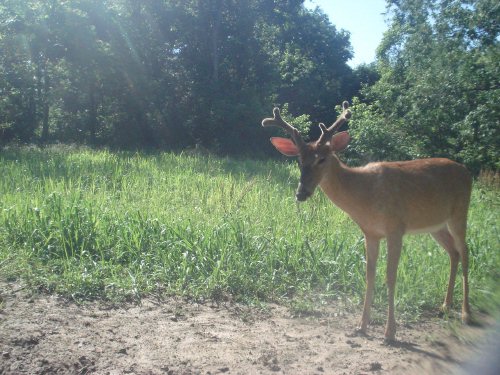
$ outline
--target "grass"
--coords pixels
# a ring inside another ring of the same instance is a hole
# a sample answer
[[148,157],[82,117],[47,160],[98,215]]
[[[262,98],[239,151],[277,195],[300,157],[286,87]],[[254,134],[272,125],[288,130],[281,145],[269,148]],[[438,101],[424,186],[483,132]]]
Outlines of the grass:
[[[0,278],[21,279],[31,288],[66,295],[78,300],[101,298],[112,300],[138,299],[150,294],[178,294],[200,298],[277,301],[306,299],[312,297],[326,301],[341,297],[359,304],[364,294],[364,248],[362,234],[353,222],[318,191],[306,204],[296,205],[293,192],[298,176],[297,166],[279,161],[237,160],[207,156],[192,156],[167,153],[129,153],[55,147],[46,149],[28,148],[3,149],[0,156]],[[468,241],[471,255],[470,278],[472,305],[486,308],[500,305],[499,191],[476,184],[470,212]],[[411,316],[440,305],[444,296],[449,270],[448,256],[429,236],[406,237],[398,275],[397,305],[400,312]],[[385,305],[385,251],[381,251],[378,269],[375,305]],[[461,279],[457,278],[456,299],[460,301]]]

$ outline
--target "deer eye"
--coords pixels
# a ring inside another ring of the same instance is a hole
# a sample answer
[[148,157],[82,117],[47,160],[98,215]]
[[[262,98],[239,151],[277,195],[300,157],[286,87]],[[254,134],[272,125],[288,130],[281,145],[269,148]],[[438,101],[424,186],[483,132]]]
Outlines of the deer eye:
[[321,164],[325,162],[326,158],[320,158],[317,163],[317,164]]

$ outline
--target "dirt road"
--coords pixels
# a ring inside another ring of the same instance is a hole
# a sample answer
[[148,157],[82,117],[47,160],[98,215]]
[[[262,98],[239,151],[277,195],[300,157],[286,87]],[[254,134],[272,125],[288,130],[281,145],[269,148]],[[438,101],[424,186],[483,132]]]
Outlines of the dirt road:
[[368,337],[350,337],[359,317],[359,312],[349,313],[333,303],[316,311],[307,317],[293,317],[288,307],[269,305],[265,310],[229,303],[218,306],[210,303],[199,304],[175,298],[160,301],[144,300],[140,306],[132,304],[110,307],[98,302],[78,305],[54,296],[30,296],[17,284],[0,283],[0,374],[282,374],[437,374],[456,373],[470,359],[474,360],[483,348],[481,342],[492,345],[491,323],[485,322],[482,327],[460,327],[453,331],[443,319],[434,318],[399,327],[397,336],[400,341],[394,346],[383,345],[383,325],[371,326]]

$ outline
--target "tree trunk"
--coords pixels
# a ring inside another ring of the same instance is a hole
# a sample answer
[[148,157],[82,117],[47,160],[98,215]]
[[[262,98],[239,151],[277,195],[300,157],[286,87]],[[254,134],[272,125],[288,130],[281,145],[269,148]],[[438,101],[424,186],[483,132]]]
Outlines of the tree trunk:
[[42,69],[44,82],[43,87],[42,104],[43,102],[42,109],[42,132],[41,139],[42,143],[47,142],[49,135],[49,119],[50,105],[49,101],[50,81],[49,74],[47,70],[47,62],[45,61]]
[[219,62],[220,58],[219,53],[219,36],[222,17],[221,0],[214,0],[210,3],[212,4],[211,14],[212,12],[211,23],[211,46],[212,68],[212,79],[214,83],[218,83],[219,79]]
[[46,87],[44,95],[43,105],[42,126],[42,134],[41,139],[43,143],[47,142],[47,141],[49,137],[49,121],[50,107],[48,97],[48,87],[47,80],[48,82],[48,77],[46,77],[46,81],[45,85]]
[[97,116],[97,105],[95,97],[95,82],[93,78],[91,78],[89,86],[89,114],[88,121],[89,141],[90,145],[96,145],[96,137],[97,121],[98,123]]

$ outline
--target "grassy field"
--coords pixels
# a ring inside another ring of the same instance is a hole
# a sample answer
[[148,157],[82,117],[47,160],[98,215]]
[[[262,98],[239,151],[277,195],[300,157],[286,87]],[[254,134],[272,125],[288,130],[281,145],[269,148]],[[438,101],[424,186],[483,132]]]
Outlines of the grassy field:
[[[229,298],[246,301],[289,301],[345,299],[357,304],[364,296],[364,248],[362,234],[355,224],[319,192],[308,202],[297,206],[293,193],[298,177],[296,165],[277,161],[236,160],[224,158],[156,153],[152,154],[99,151],[58,147],[49,149],[23,148],[3,149],[0,154],[0,278],[21,279],[30,287],[69,296],[77,300],[99,298],[114,300],[136,299],[153,294],[179,294],[202,298]],[[498,304],[500,279],[500,193],[476,183],[469,218],[468,242],[471,255],[471,302],[476,309]],[[406,237],[398,275],[397,306],[400,313],[411,315],[439,306],[443,301],[449,270],[448,255],[426,235]],[[385,252],[383,248],[379,262],[375,306],[385,306]],[[461,278],[457,278],[456,301],[461,301]]]

